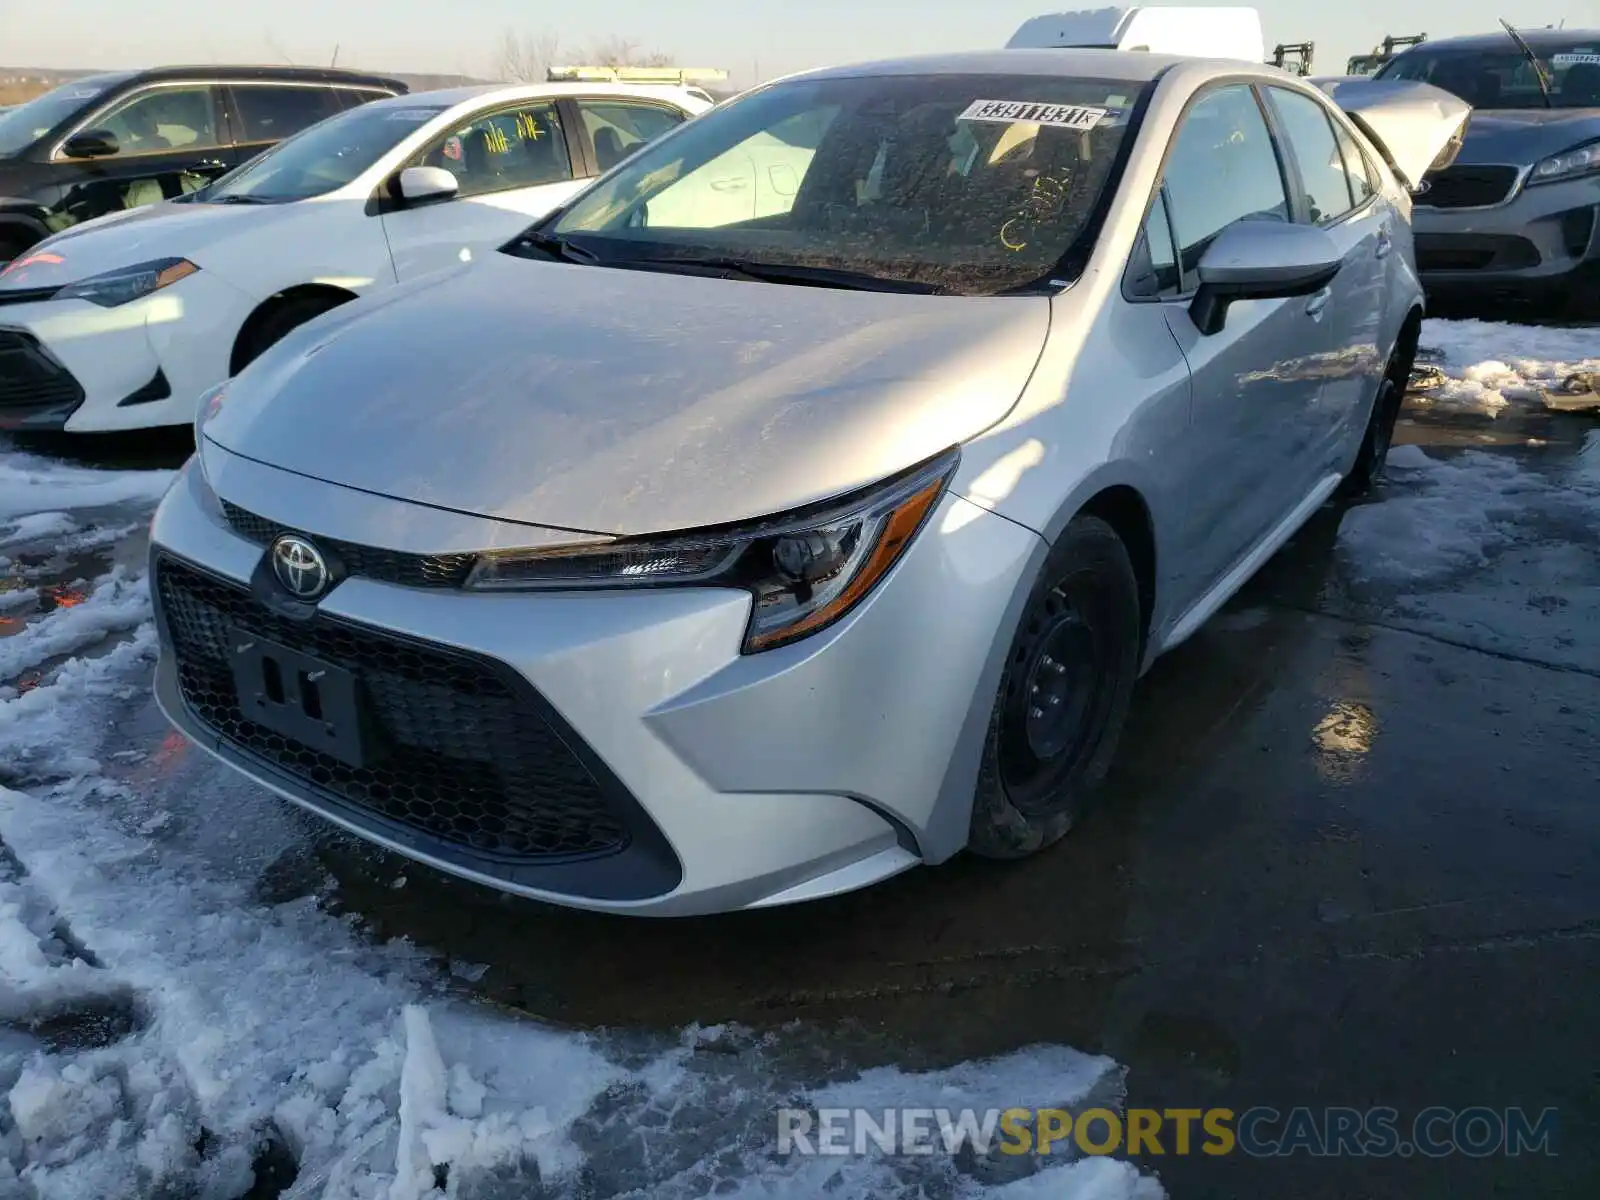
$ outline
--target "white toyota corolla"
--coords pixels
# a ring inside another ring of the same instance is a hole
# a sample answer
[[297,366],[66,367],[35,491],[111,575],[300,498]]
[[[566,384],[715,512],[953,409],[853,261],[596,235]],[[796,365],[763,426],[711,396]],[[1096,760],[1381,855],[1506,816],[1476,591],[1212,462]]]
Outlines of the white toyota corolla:
[[[1012,51],[819,71],[756,90],[656,141],[501,253],[301,328],[202,404],[195,458],[161,505],[152,530],[152,577],[162,644],[156,695],[177,727],[233,767],[360,835],[491,886],[567,904],[656,915],[782,904],[861,886],[962,850],[1019,858],[1063,836],[1106,771],[1137,675],[1200,626],[1342,484],[1362,488],[1381,470],[1423,316],[1405,193],[1460,129],[1467,106],[1423,84],[1385,91],[1353,121],[1308,83],[1261,65],[1100,51]],[[732,162],[759,163],[773,198],[735,213],[725,202]]]
[[0,427],[87,432],[188,424],[204,389],[237,374],[288,331],[341,304],[490,252],[642,145],[711,106],[697,91],[673,86],[575,83],[485,87],[417,94],[369,104],[325,121],[284,142],[211,186],[181,200],[90,221],[49,239],[0,272]]

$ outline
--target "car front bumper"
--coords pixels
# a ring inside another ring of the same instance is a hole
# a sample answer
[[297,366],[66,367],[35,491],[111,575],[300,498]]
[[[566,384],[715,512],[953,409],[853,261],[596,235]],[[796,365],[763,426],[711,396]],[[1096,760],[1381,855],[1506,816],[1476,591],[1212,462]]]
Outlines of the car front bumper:
[[0,291],[0,428],[100,432],[185,424],[193,420],[197,399],[205,389],[227,377],[233,338],[251,308],[245,293],[202,271],[160,292],[111,309],[80,300],[47,300],[8,304]]
[[[500,750],[537,737],[582,763],[626,844],[581,854],[487,856],[407,809],[399,820],[318,783],[314,771],[282,767],[200,713],[212,700],[184,691],[194,609],[171,584],[198,571],[228,593],[229,621],[252,625],[251,581],[263,558],[263,535],[240,536],[239,512],[254,513],[264,526],[410,554],[507,545],[527,527],[425,509],[294,476],[207,447],[207,472],[231,508],[219,512],[198,469],[190,468],[164,500],[152,528],[152,571],[162,643],[157,695],[167,716],[198,744],[274,791],[372,841],[493,888],[574,907],[663,916],[770,906],[848,891],[955,853],[965,845],[978,764],[1010,634],[1045,547],[1035,533],[949,494],[889,576],[845,620],[799,643],[748,657],[739,653],[751,601],[746,592],[718,589],[480,595],[350,576],[327,593],[313,617],[344,645],[389,643],[424,656],[453,656],[490,681],[464,691],[493,692],[503,678],[525,703],[519,725],[482,725],[455,696],[449,709],[389,708],[387,737],[425,741],[415,728],[449,729],[460,751],[438,742],[430,766],[450,791],[457,759],[509,761]],[[378,668],[363,685],[382,692],[394,682]],[[448,665],[414,675],[441,679],[457,669]],[[452,806],[471,809],[464,784]]]
[[1432,208],[1420,203],[1414,209],[1413,222],[1419,271],[1430,294],[1441,295],[1502,293],[1557,298],[1600,265],[1600,175],[1564,182],[1530,187],[1519,183],[1507,201],[1489,207]]

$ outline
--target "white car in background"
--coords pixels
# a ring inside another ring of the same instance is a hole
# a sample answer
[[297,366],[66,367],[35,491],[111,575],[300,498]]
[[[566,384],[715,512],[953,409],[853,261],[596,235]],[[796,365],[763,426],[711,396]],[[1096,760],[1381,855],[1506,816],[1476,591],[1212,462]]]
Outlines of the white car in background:
[[366,105],[314,126],[185,199],[86,223],[40,243],[0,274],[0,428],[106,431],[188,424],[205,389],[239,372],[289,331],[340,304],[491,252],[643,145],[712,106],[683,87],[577,83],[482,87],[409,95]]

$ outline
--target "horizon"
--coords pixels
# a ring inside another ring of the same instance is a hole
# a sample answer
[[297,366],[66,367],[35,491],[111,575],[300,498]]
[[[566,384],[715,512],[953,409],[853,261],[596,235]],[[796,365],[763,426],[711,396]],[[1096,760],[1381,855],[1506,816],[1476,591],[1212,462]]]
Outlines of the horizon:
[[[683,0],[670,11],[640,0],[596,0],[584,8],[586,26],[544,26],[508,0],[458,0],[445,26],[417,0],[348,0],[332,18],[314,0],[278,0],[279,21],[260,23],[194,0],[148,0],[136,10],[104,0],[76,0],[67,38],[62,17],[45,23],[0,14],[0,42],[9,61],[1,70],[115,70],[183,62],[330,65],[390,74],[459,75],[491,80],[504,76],[504,43],[508,33],[548,57],[579,61],[598,59],[600,48],[729,71],[729,86],[742,87],[790,72],[843,61],[1000,45],[1028,18],[1072,5],[1008,0],[978,11],[948,3],[909,5],[890,3],[864,10],[840,0],[817,0],[805,10],[773,6],[760,13],[727,0]],[[1504,0],[1417,0],[1401,18],[1378,0],[1354,0],[1333,10],[1307,12],[1292,0],[1265,0],[1254,6],[1262,13],[1268,54],[1277,43],[1314,42],[1317,74],[1339,73],[1350,56],[1367,53],[1386,36],[1425,33],[1432,39],[1497,29]],[[1600,24],[1598,0],[1581,0],[1589,12],[1523,10],[1518,26]]]

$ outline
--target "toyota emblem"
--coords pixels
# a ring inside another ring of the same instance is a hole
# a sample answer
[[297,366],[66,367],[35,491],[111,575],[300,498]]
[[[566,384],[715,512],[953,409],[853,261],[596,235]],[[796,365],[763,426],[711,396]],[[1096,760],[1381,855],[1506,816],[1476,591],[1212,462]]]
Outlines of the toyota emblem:
[[274,573],[281,584],[298,599],[311,600],[323,594],[329,586],[330,574],[327,564],[321,553],[312,543],[296,535],[282,535],[273,542],[271,552]]

